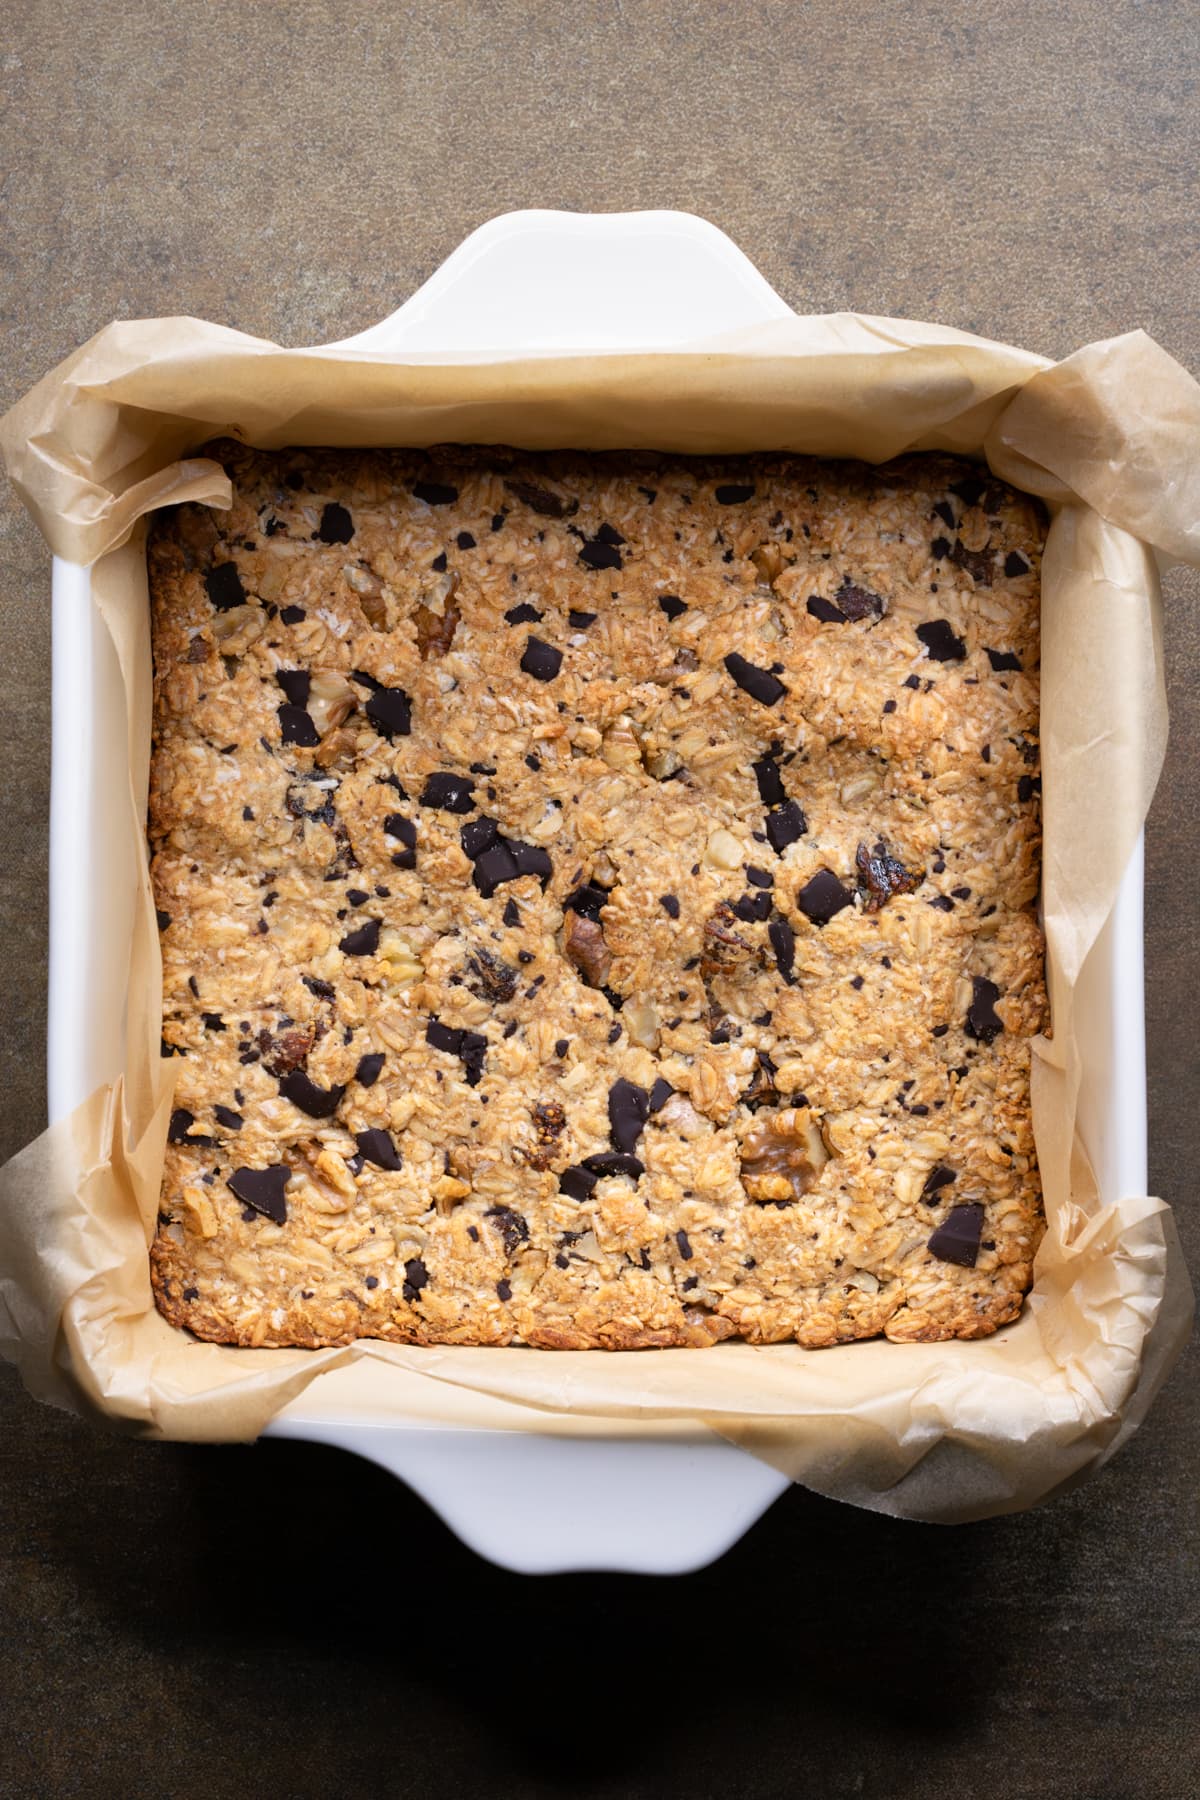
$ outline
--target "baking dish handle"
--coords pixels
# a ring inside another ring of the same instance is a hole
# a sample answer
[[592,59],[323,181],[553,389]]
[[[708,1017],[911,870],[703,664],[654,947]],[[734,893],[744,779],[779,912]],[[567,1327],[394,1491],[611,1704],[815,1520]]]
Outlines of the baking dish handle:
[[473,232],[406,303],[378,325],[322,349],[388,355],[471,357],[560,354],[572,350],[666,349],[794,315],[740,249],[715,226],[691,214],[668,210],[593,215],[530,209],[501,215]]

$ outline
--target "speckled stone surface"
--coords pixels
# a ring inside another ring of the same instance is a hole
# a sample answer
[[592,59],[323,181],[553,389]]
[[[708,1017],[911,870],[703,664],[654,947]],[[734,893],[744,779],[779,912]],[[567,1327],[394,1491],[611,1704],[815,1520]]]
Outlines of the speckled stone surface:
[[[954,1797],[982,1794],[1176,1800],[1200,1786],[1196,1352],[1176,1369],[1146,1429],[1096,1481],[1033,1514],[952,1531],[894,1524],[792,1492],[713,1570],[673,1582],[595,1576],[526,1581],[480,1564],[397,1483],[337,1453],[288,1444],[222,1449],[130,1445],[35,1406],[0,1370],[0,1797],[456,1795],[601,1795]],[[0,34],[2,404],[111,318],[189,312],[293,344],[348,334],[390,311],[479,222],[510,207],[687,208],[723,226],[797,309],[855,308],[945,321],[1054,355],[1137,324],[1200,371],[1195,170],[1200,164],[1200,14],[1163,3],[965,5],[525,4],[205,6],[16,0]],[[2,1156],[42,1129],[49,706],[48,564],[42,544],[8,492],[0,496],[0,746],[7,786],[0,826]],[[1196,860],[1200,852],[1200,580],[1177,571],[1166,582],[1172,749],[1148,833],[1147,947],[1152,1187],[1172,1201],[1196,1267]]]

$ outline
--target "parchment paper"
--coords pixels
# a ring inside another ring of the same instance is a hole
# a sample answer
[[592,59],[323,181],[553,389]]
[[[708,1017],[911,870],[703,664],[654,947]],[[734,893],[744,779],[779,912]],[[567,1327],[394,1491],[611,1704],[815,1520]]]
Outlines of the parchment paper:
[[[139,899],[129,962],[128,1050],[124,1075],[19,1154],[0,1175],[0,1345],[37,1397],[159,1438],[249,1439],[320,1371],[376,1360],[389,1366],[389,1405],[500,1428],[571,1432],[602,1421],[699,1420],[819,1492],[901,1516],[955,1521],[1028,1506],[1097,1467],[1140,1421],[1189,1332],[1192,1297],[1167,1207],[1142,1194],[1101,1202],[1074,1126],[1080,1071],[1073,1016],[1077,976],[1111,908],[1159,776],[1166,736],[1156,556],[1200,562],[1200,387],[1143,333],[1092,345],[1059,364],[940,327],[850,315],[786,320],[685,351],[451,360],[323,350],[294,351],[188,318],[112,325],[41,382],[0,424],[9,473],[57,555],[94,566],[94,596],[124,672],[131,776],[119,850]],[[858,1344],[813,1352],[786,1346],[608,1353],[357,1345],[332,1351],[253,1351],[195,1343],[163,1322],[152,1305],[146,1251],[154,1226],[174,1070],[158,1056],[161,972],[146,865],[144,809],[149,749],[150,660],[141,520],[150,509],[184,499],[229,504],[226,476],[195,447],[225,433],[261,446],[505,442],[524,447],[644,447],[690,451],[788,449],[882,460],[908,449],[947,449],[983,456],[998,475],[1046,498],[1053,516],[1043,571],[1044,897],[1054,1036],[1035,1043],[1033,1109],[1049,1226],[1022,1318],[987,1341],[933,1345]]]

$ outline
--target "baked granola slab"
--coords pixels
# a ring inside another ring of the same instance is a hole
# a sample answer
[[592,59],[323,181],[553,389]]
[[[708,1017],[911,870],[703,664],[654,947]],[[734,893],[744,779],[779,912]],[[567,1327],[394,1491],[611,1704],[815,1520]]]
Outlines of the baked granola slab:
[[152,1273],[159,1310],[204,1339],[249,1346],[338,1345],[355,1338],[562,1348],[706,1345],[728,1337],[819,1346],[880,1334],[901,1341],[983,1336],[1017,1315],[1043,1225],[1029,1101],[1030,1039],[1047,1021],[1039,922],[1038,660],[1041,509],[970,463],[925,456],[878,468],[784,456],[714,459],[475,450],[259,453],[219,445],[236,493],[229,513],[186,506],[158,520],[149,547],[156,677],[149,833],[164,964],[164,1052],[180,1061]]

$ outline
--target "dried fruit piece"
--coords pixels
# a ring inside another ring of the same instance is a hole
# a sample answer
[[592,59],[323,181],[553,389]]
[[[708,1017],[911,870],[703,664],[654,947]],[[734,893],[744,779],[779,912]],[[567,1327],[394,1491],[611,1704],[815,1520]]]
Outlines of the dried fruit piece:
[[506,1253],[510,1258],[521,1244],[528,1241],[530,1235],[528,1223],[523,1215],[506,1206],[494,1206],[485,1211],[484,1216],[501,1235]]
[[567,913],[564,930],[564,954],[580,972],[586,982],[593,987],[604,988],[611,970],[613,958],[605,941],[603,928],[599,920],[573,910]]
[[415,620],[418,651],[423,660],[437,659],[445,656],[450,650],[458,626],[461,621],[461,614],[448,597],[441,613],[424,605],[418,606],[414,616]]
[[513,999],[519,979],[517,970],[485,946],[480,945],[471,952],[466,963],[467,970],[466,985],[475,994],[493,1004],[505,1004]]
[[856,866],[859,872],[860,888],[864,894],[864,910],[868,913],[877,912],[893,895],[912,892],[920,886],[923,876],[911,873],[887,849],[885,840],[879,839],[872,851],[863,842],[858,845],[856,853]]
[[562,1105],[556,1101],[534,1103],[531,1113],[536,1133],[536,1145],[527,1158],[531,1167],[541,1170],[547,1169],[558,1152],[559,1145],[558,1141],[566,1127],[566,1116]]
[[749,1199],[762,1204],[791,1205],[810,1189],[830,1157],[816,1122],[807,1108],[790,1107],[758,1119],[742,1136],[739,1152],[743,1185]]
[[547,488],[524,480],[506,479],[504,484],[507,490],[540,516],[562,518],[577,510],[578,502],[566,499]]

